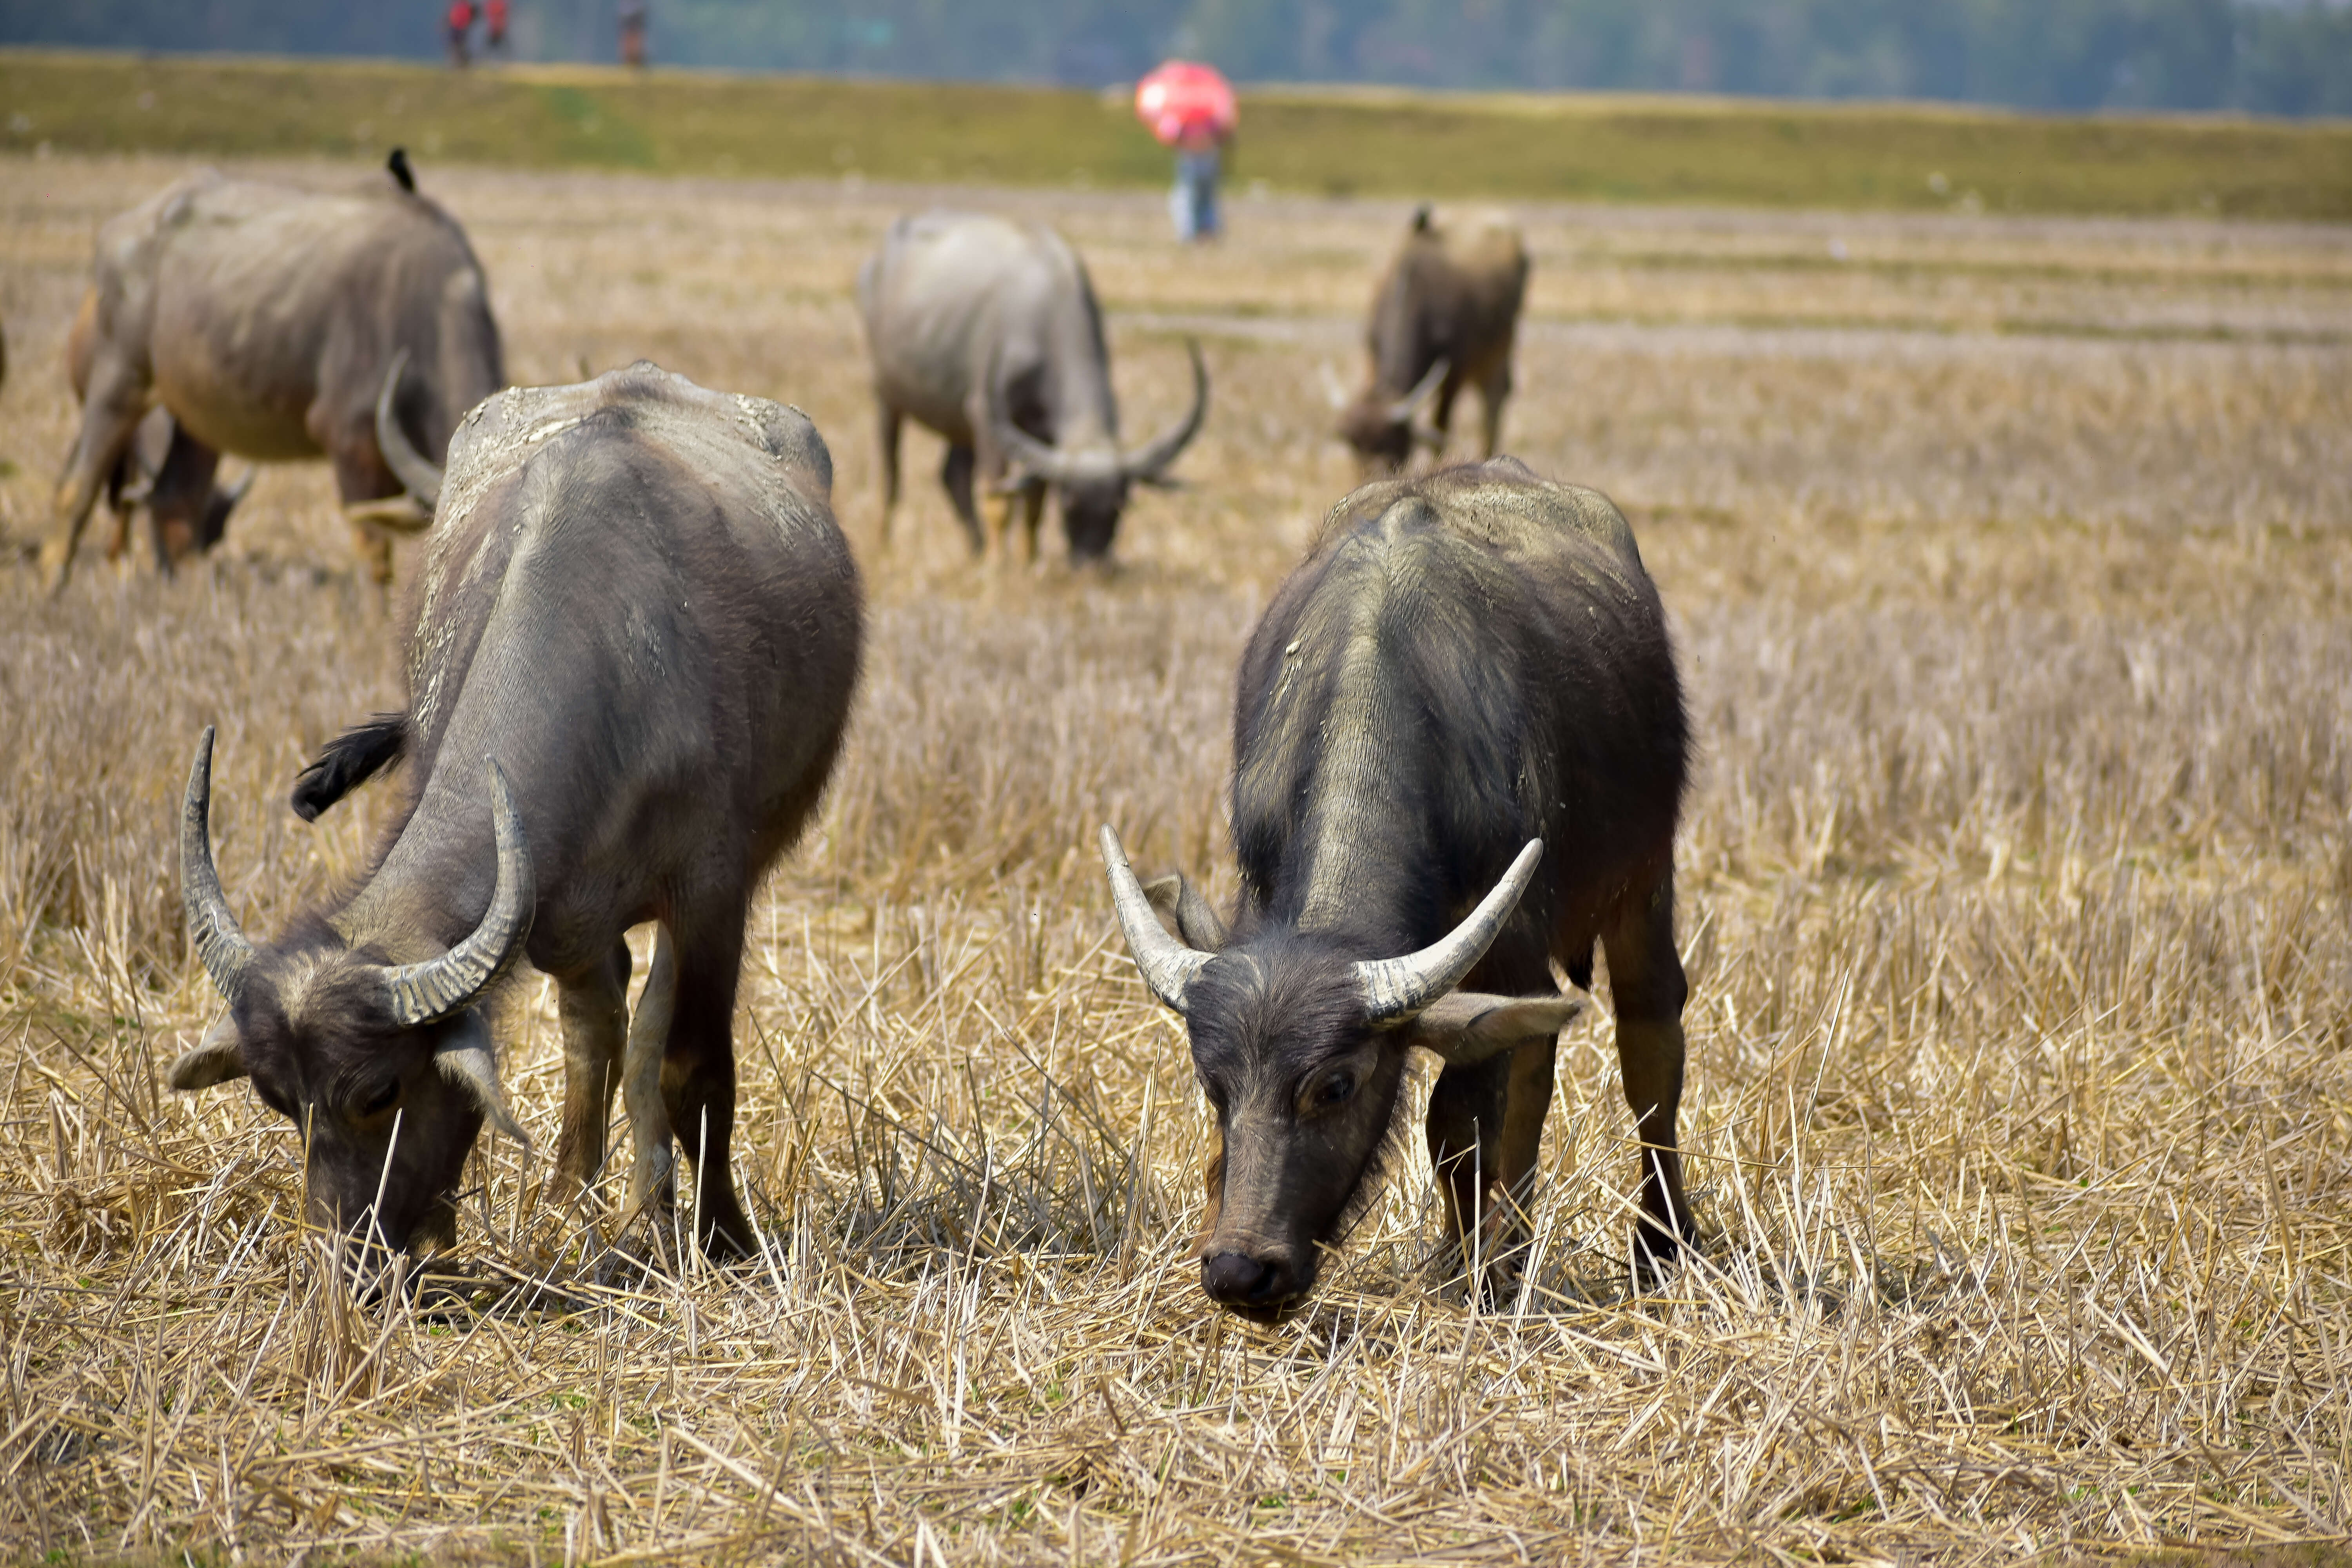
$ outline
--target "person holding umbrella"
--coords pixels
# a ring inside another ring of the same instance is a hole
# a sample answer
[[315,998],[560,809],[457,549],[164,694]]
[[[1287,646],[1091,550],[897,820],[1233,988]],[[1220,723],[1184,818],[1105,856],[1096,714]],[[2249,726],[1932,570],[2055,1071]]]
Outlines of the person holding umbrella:
[[1177,151],[1176,181],[1169,202],[1178,238],[1187,243],[1216,237],[1221,227],[1215,197],[1223,145],[1237,124],[1237,105],[1231,85],[1213,66],[1171,59],[1138,82],[1136,113],[1161,143]]

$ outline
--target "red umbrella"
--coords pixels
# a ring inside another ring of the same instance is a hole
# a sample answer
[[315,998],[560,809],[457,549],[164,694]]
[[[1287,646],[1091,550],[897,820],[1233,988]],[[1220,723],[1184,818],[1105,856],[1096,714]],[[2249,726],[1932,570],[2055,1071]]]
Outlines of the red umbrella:
[[1237,121],[1237,107],[1232,86],[1213,66],[1171,59],[1154,69],[1138,83],[1135,103],[1138,116],[1161,143],[1172,146],[1189,137],[1208,136],[1222,138],[1232,133]]

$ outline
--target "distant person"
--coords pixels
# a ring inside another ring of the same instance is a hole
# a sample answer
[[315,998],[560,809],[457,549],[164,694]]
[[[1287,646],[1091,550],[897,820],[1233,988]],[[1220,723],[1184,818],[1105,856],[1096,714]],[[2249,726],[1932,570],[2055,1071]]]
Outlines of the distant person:
[[642,68],[646,63],[647,5],[645,0],[621,0],[618,12],[621,62],[629,67]]
[[504,54],[508,43],[509,14],[509,0],[486,0],[485,10],[486,28],[485,49]]
[[470,63],[469,37],[475,18],[475,9],[472,0],[452,0],[446,14],[448,53],[452,68],[463,69]]
[[1237,126],[1237,103],[1231,85],[1213,66],[1171,58],[1149,72],[1136,84],[1136,114],[1158,141],[1176,153],[1176,181],[1169,201],[1178,239],[1186,243],[1214,238],[1221,230],[1216,195],[1223,146]]
[[1170,199],[1171,215],[1179,240],[1189,243],[1214,238],[1222,232],[1216,194],[1221,172],[1223,134],[1204,124],[1189,125],[1176,146],[1176,177]]

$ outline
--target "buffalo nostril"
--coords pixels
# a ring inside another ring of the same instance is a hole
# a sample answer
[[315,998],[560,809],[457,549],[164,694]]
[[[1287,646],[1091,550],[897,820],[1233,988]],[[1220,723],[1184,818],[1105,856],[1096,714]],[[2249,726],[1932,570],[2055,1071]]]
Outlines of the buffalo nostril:
[[1202,1288],[1213,1299],[1225,1305],[1260,1305],[1275,1293],[1280,1270],[1234,1251],[1222,1251],[1205,1259],[1202,1265]]

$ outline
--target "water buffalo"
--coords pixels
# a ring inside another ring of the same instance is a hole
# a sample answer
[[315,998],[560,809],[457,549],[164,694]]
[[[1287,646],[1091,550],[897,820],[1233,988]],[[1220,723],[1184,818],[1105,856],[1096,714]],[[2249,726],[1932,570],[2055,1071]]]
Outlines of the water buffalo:
[[1360,488],[1338,506],[1253,633],[1239,668],[1231,828],[1243,886],[1231,930],[1181,877],[1158,885],[1181,935],[1168,933],[1109,827],[1101,838],[1120,924],[1152,993],[1185,1018],[1196,1072],[1216,1112],[1220,1144],[1208,1170],[1209,1220],[1199,1251],[1207,1294],[1242,1310],[1270,1312],[1310,1289],[1320,1258],[1369,1196],[1413,1045],[1443,1058],[1425,1125],[1454,1245],[1486,1267],[1490,1296],[1508,1279],[1553,1083],[1556,1035],[1579,1007],[1556,991],[1550,962],[1587,986],[1595,939],[1606,947],[1624,1084],[1643,1145],[1639,1252],[1654,1263],[1689,1232],[1675,1132],[1683,1075],[1685,979],[1674,947],[1672,847],[1686,768],[1686,719],[1662,608],[1623,517],[1597,491],[1546,482],[1508,458]]
[[[425,451],[441,452],[463,413],[504,383],[500,349],[481,269],[456,221],[416,191],[405,159],[395,153],[387,174],[355,190],[331,195],[199,172],[101,226],[96,248],[87,395],[79,433],[54,495],[54,527],[41,552],[42,573],[53,590],[63,584],[91,509],[150,408],[167,408],[202,465],[222,451],[266,461],[326,455],[333,462],[339,491],[379,583],[390,578],[390,542],[367,526],[422,526],[430,509],[408,504],[378,442],[376,406],[389,383],[398,420]],[[392,368],[403,351],[412,370],[402,378]]]
[[[156,563],[168,572],[191,552],[211,549],[224,536],[229,515],[252,485],[253,469],[226,490],[215,484],[219,454],[185,433],[168,410],[158,405],[146,413],[104,481],[103,493],[115,523],[105,552],[110,561],[120,559],[127,548],[133,512],[146,512]],[[67,353],[68,376],[78,405],[86,402],[96,353],[98,295],[94,288],[86,291],[68,333]]]
[[[1416,442],[1442,451],[1448,434],[1454,399],[1465,385],[1481,391],[1485,458],[1496,456],[1503,406],[1512,386],[1511,357],[1529,266],[1519,233],[1504,215],[1482,212],[1451,224],[1436,223],[1425,205],[1416,211],[1404,242],[1376,289],[1368,333],[1370,382],[1351,402],[1333,384],[1340,436],[1356,449],[1367,478],[1395,472],[1406,466]],[[1412,420],[1433,395],[1433,431],[1416,432]]]
[[[186,795],[180,850],[188,927],[228,1012],[169,1072],[173,1088],[190,1091],[249,1073],[261,1098],[304,1131],[313,1217],[396,1248],[452,1234],[452,1192],[484,1118],[511,1132],[481,1002],[519,956],[555,980],[567,1062],[557,1185],[576,1193],[602,1168],[612,1094],[622,1086],[635,1142],[629,1211],[667,1194],[672,1129],[693,1163],[699,1241],[714,1256],[741,1255],[753,1238],[729,1177],[735,1087],[731,1025],[749,902],[761,875],[796,837],[818,799],[838,750],[859,661],[862,612],[857,572],[830,510],[831,456],[801,412],[751,397],[713,394],[644,363],[578,386],[506,391],[478,406],[458,429],[417,585],[406,654],[407,707],[333,741],[297,784],[295,807],[310,816],[394,759],[407,763],[406,804],[364,883],[263,945],[243,937],[224,899],[206,836],[211,731],[199,748]],[[633,1026],[626,1013],[627,927],[658,921],[656,956]]]
[[[1099,307],[1084,266],[1066,242],[1048,228],[992,216],[934,212],[898,219],[857,276],[857,293],[874,365],[884,480],[883,542],[899,493],[898,446],[902,420],[910,416],[945,437],[950,447],[940,476],[976,553],[986,553],[1009,525],[1016,499],[1023,509],[1029,558],[1034,561],[1045,489],[1056,491],[1071,559],[1079,563],[1107,556],[1132,485],[1165,483],[1164,472],[1198,430],[1205,413],[1209,381],[1197,344],[1188,342],[1194,384],[1193,405],[1183,419],[1139,448],[1122,448]],[[976,478],[992,496],[986,536],[973,501]]]

